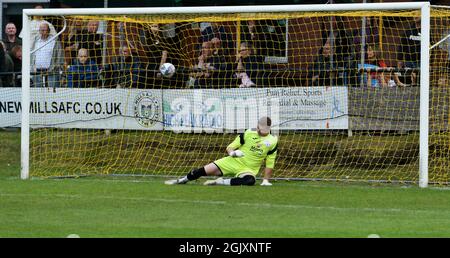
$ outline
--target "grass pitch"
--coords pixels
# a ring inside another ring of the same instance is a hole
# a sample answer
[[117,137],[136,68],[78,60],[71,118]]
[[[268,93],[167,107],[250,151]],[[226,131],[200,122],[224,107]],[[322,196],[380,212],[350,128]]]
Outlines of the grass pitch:
[[168,186],[163,184],[163,180],[154,178],[134,180],[130,179],[93,178],[54,180],[34,180],[22,181],[14,178],[1,178],[0,183],[0,237],[65,237],[70,234],[77,234],[81,237],[185,237],[189,238],[240,237],[249,238],[266,237],[272,238],[285,237],[366,237],[371,234],[377,234],[383,237],[450,237],[450,207],[448,203],[450,191],[439,189],[419,189],[415,187],[352,185],[329,183],[297,182],[275,182],[273,187],[248,187],[204,186],[197,182],[187,185]]
[[186,185],[167,186],[162,183],[166,178],[146,177],[90,177],[74,179],[45,179],[19,180],[19,133],[3,133],[1,137],[3,146],[0,155],[0,237],[66,237],[70,234],[78,234],[81,238],[98,237],[148,237],[169,238],[173,237],[192,238],[251,238],[266,237],[270,238],[313,237],[348,237],[365,238],[372,233],[384,237],[450,237],[450,189],[441,187],[437,188],[420,189],[416,186],[382,184],[374,185],[345,183],[276,181],[272,187],[262,187],[258,185],[251,187],[202,186],[202,179]]

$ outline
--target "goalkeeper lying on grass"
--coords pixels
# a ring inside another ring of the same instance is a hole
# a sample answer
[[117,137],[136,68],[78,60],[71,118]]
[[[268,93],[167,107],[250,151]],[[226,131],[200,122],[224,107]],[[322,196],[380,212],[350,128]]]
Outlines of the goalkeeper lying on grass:
[[229,176],[234,178],[228,179],[224,179],[220,177],[214,180],[209,180],[204,183],[206,185],[254,185],[256,181],[256,177],[263,162],[265,160],[264,180],[260,185],[267,186],[272,185],[269,181],[272,175],[277,151],[277,146],[278,138],[270,134],[271,120],[269,117],[263,117],[259,119],[256,130],[247,130],[236,138],[227,148],[228,156],[215,161],[201,168],[195,169],[182,178],[167,181],[164,183],[169,185],[180,184],[185,184],[190,181],[195,180],[203,176]]

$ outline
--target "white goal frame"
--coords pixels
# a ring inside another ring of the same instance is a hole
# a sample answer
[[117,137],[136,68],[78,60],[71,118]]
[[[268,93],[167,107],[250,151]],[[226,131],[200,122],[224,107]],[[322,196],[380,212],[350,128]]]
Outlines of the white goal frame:
[[156,14],[190,14],[213,13],[259,13],[264,12],[268,13],[281,12],[306,11],[323,12],[327,11],[400,10],[421,10],[421,56],[420,65],[421,69],[420,84],[420,135],[419,168],[419,185],[422,189],[428,186],[428,159],[429,107],[429,68],[430,2],[402,2],[400,3],[377,3],[355,4],[296,5],[285,5],[247,6],[213,7],[179,7],[157,8],[103,8],[57,9],[23,9],[23,27],[24,35],[23,39],[22,94],[21,141],[21,179],[29,179],[29,172],[30,116],[29,112],[30,104],[30,73],[31,41],[30,37],[29,18],[35,16],[94,15],[133,15]]

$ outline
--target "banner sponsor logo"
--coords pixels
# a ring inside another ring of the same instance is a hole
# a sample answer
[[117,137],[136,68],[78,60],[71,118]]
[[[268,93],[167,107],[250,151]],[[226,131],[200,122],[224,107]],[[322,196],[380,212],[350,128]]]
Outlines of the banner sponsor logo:
[[163,104],[164,103],[163,113],[165,129],[177,132],[205,132],[209,133],[222,131],[224,127],[223,114],[223,108],[220,100],[214,96],[220,91],[214,90],[168,90],[164,92]]
[[158,98],[154,96],[151,92],[147,91],[139,93],[135,99],[134,104],[134,114],[139,124],[146,128],[152,127],[156,123],[161,120],[159,109],[160,111],[160,106]]

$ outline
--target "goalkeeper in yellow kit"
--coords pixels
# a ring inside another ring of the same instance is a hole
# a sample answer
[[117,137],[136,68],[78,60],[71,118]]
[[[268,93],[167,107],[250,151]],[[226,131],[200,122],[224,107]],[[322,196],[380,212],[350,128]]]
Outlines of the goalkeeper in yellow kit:
[[190,181],[195,180],[203,176],[228,176],[234,178],[226,179],[220,177],[214,180],[209,180],[204,183],[206,185],[254,185],[256,181],[256,177],[263,162],[265,160],[264,178],[261,185],[266,186],[271,186],[269,180],[272,176],[275,160],[277,154],[278,138],[270,134],[270,128],[272,123],[270,117],[263,117],[259,119],[256,130],[250,129],[241,134],[228,146],[226,150],[229,156],[217,160],[201,168],[195,169],[182,178],[165,181],[165,184],[171,185],[178,184],[184,184]]

